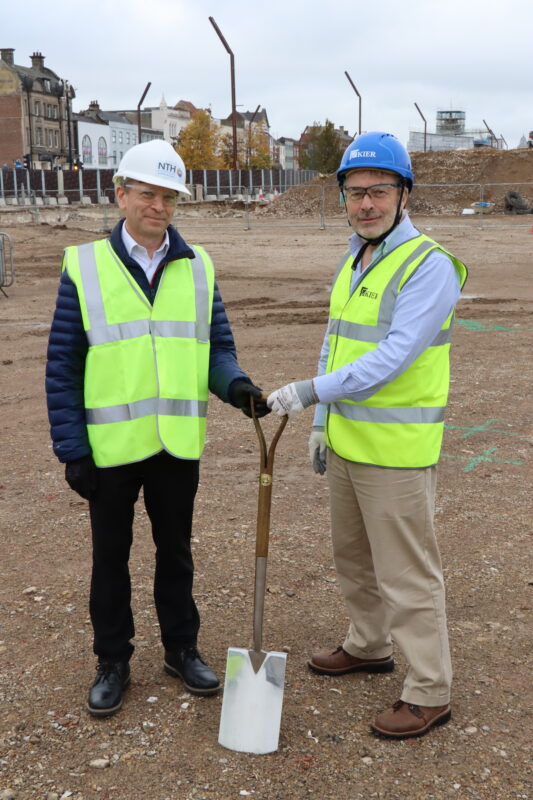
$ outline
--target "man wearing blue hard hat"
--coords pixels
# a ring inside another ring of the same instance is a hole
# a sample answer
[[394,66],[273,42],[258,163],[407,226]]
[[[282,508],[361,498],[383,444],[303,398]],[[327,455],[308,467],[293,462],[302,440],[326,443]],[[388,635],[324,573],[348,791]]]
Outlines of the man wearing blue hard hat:
[[330,490],[333,552],[338,578],[351,622],[343,645],[324,649],[312,655],[308,666],[317,673],[334,676],[355,672],[388,673],[394,669],[393,640],[409,664],[400,699],[376,717],[371,727],[376,734],[398,739],[422,735],[451,718],[450,691],[452,673],[446,621],[444,581],[433,525],[437,466],[441,446],[449,384],[449,353],[455,306],[468,273],[464,264],[414,227],[405,210],[414,179],[408,152],[394,136],[380,131],[358,135],[344,153],[337,175],[353,232],[335,275],[330,298],[330,316],[315,378],[285,385],[268,396],[267,404],[278,414],[294,414],[316,403],[309,453],[316,473],[327,474]]

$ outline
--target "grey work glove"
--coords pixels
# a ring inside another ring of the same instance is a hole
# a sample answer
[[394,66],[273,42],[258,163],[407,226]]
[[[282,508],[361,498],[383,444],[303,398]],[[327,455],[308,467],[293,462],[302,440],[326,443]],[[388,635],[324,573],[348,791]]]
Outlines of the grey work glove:
[[230,384],[228,395],[231,404],[241,409],[247,417],[252,417],[250,399],[254,397],[254,410],[257,418],[263,417],[271,412],[263,398],[263,393],[261,388],[250,382],[241,379],[237,379]]
[[87,500],[91,500],[95,496],[98,484],[98,471],[91,454],[74,461],[68,462],[65,466],[65,478],[71,489],[78,493],[81,497]]
[[308,446],[310,458],[315,473],[322,475],[326,472],[326,455],[327,451],[326,446],[326,437],[324,427],[317,426],[312,428],[312,431],[308,441]]
[[314,404],[319,402],[318,398],[315,393],[312,380],[306,380],[288,384],[273,392],[268,396],[267,401],[268,406],[276,413],[280,416],[288,415],[290,419],[297,413]]

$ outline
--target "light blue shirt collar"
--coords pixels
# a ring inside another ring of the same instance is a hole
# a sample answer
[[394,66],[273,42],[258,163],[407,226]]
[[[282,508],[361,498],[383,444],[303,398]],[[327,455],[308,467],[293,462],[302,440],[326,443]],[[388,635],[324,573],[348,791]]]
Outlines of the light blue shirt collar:
[[[405,211],[402,220],[376,249],[373,254],[372,263],[385,255],[401,244],[419,235],[419,231],[413,226],[407,213]],[[357,233],[353,233],[350,237],[349,242],[349,250],[355,259],[361,247],[365,244],[365,240],[360,237]]]

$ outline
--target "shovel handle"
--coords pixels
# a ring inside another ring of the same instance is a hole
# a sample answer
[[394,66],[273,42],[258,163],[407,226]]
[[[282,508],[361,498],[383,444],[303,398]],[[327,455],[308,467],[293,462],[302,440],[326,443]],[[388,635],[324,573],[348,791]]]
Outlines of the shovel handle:
[[283,417],[267,450],[265,437],[258,419],[255,414],[253,396],[251,402],[252,415],[260,447],[260,467],[256,537],[256,557],[266,557],[268,553],[272,486],[273,466],[275,449],[288,420],[288,415]]

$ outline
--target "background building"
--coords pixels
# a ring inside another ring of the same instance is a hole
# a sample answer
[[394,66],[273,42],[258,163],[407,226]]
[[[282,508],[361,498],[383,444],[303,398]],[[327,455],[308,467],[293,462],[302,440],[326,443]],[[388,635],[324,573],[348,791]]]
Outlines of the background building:
[[505,145],[504,140],[495,136],[487,129],[473,129],[469,130],[465,129],[466,117],[465,111],[455,110],[437,110],[435,132],[410,131],[407,147],[409,152],[421,151],[425,149],[429,151],[439,151],[461,149],[469,149],[480,147],[491,147],[497,149],[503,149]]
[[11,167],[17,160],[25,165],[35,168],[49,169],[76,161],[77,155],[74,145],[71,118],[71,102],[75,95],[70,84],[44,65],[45,57],[39,52],[34,52],[31,58],[31,68],[14,64],[14,48],[0,49],[0,165],[6,164]]
[[[141,110],[141,127],[147,132],[147,137],[143,134],[142,141],[146,141],[150,138],[162,138],[174,146],[182,129],[190,123],[197,109],[191,102],[183,100],[178,101],[174,106],[169,107],[163,95],[158,107],[146,107]],[[131,123],[137,124],[138,118],[137,109],[128,109],[112,112],[124,115]],[[148,131],[157,131],[157,136],[148,136]]]
[[[90,103],[88,109],[75,114],[76,133],[78,150],[82,167],[92,169],[113,168],[117,167],[125,152],[138,143],[139,139],[137,122],[130,119],[127,112],[119,111],[103,111],[96,100]],[[141,127],[141,141],[146,141],[157,138],[163,138],[163,132],[149,127]]]

